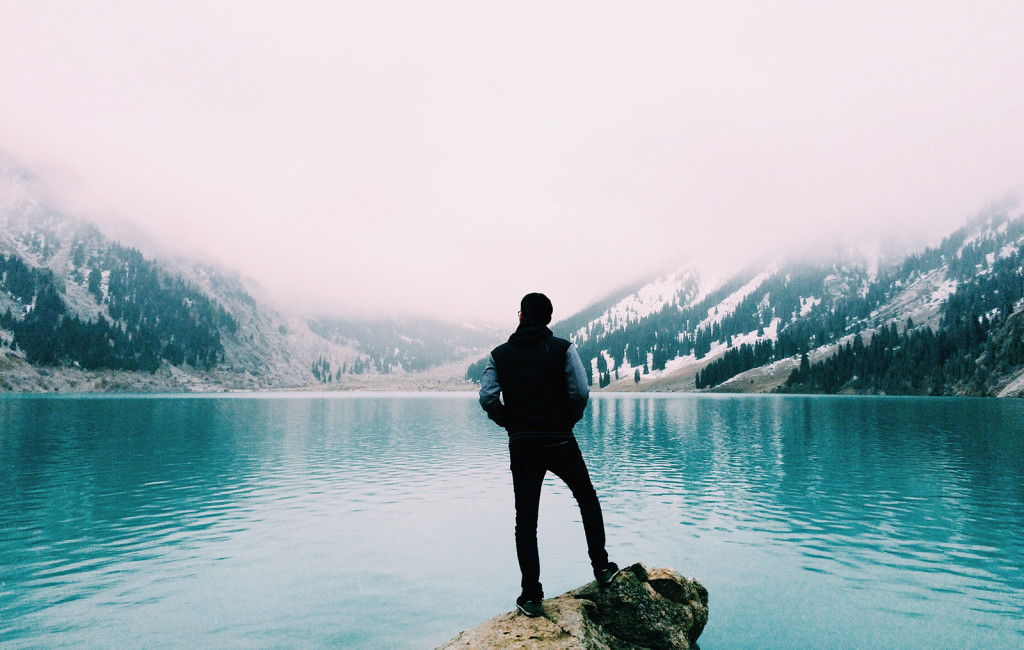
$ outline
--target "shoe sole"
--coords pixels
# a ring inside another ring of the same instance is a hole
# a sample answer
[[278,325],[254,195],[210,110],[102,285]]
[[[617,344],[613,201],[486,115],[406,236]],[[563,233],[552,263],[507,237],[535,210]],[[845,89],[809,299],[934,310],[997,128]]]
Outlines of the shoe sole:
[[534,618],[543,616],[543,612],[531,613],[525,609],[522,605],[517,604],[517,608],[520,612],[529,617]]

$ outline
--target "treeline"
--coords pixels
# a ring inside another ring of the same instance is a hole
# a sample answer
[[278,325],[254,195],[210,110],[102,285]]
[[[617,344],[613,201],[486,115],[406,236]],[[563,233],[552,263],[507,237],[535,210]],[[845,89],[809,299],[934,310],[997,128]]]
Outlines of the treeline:
[[154,352],[153,347],[145,344],[142,336],[132,339],[101,316],[94,322],[87,322],[69,314],[63,300],[53,284],[44,284],[33,297],[32,308],[19,322],[9,308],[0,318],[0,327],[13,331],[12,349],[22,349],[28,362],[43,365],[57,365],[65,363],[75,363],[87,369],[107,368],[137,370],[153,370],[159,366],[159,358]]
[[[602,368],[601,352],[606,350],[616,366],[625,365],[644,370],[663,370],[670,359],[689,354],[701,360],[718,344],[730,347],[724,356],[710,363],[700,375],[698,388],[712,387],[752,367],[805,352],[809,349],[837,340],[873,311],[899,285],[885,276],[871,283],[860,269],[841,269],[835,265],[819,267],[802,264],[788,266],[769,276],[739,302],[730,313],[717,317],[716,306],[752,279],[752,274],[741,275],[693,306],[681,307],[676,303],[666,305],[658,313],[607,333],[599,326],[592,330],[595,335],[578,345],[584,361],[597,358],[599,387],[610,383],[613,371]],[[776,342],[766,339],[732,349],[732,338],[753,333],[760,338],[776,320],[778,325]],[[847,286],[828,286],[840,276]],[[806,302],[810,296],[817,296],[817,303]]]
[[340,363],[335,362],[332,367],[331,361],[323,357],[318,357],[311,366],[311,372],[317,380],[323,383],[332,383],[340,381],[343,375],[349,374],[360,375],[378,369],[373,363],[371,359],[359,356],[350,364],[347,360]]
[[86,289],[107,310],[109,321],[101,312],[95,321],[84,320],[67,309],[63,281],[48,269],[31,267],[16,256],[0,255],[0,286],[19,306],[16,310],[8,308],[0,317],[0,326],[13,332],[13,346],[23,351],[28,362],[43,365],[75,364],[88,369],[104,368],[154,371],[163,360],[173,365],[187,364],[201,368],[209,368],[224,360],[221,331],[234,331],[237,325],[224,309],[187,285],[179,278],[160,271],[156,264],[146,260],[137,250],[114,244],[92,257],[75,275],[85,280]]
[[[717,307],[755,277],[751,271],[740,274],[696,303],[687,306],[683,292],[657,312],[628,323],[611,322],[607,328],[600,322],[592,324],[577,345],[591,384],[605,387],[618,378],[618,368],[626,365],[643,372],[664,370],[669,360],[691,354],[697,359],[703,359],[717,343],[730,348],[723,357],[711,362],[699,376],[698,388],[712,387],[752,367],[805,352],[810,349],[836,340],[865,318],[899,286],[899,282],[885,275],[870,283],[864,271],[832,265],[821,267],[793,263],[766,278],[728,313],[718,316]],[[753,333],[759,338],[775,320],[778,325],[776,342],[764,339],[754,344],[732,348],[732,338]],[[465,377],[476,381],[483,368],[471,366]],[[840,276],[847,286],[828,286]],[[556,325],[555,332],[565,337],[569,334]],[[806,302],[810,296],[818,297],[817,303]],[[592,376],[594,364],[597,368],[597,377]]]
[[[909,277],[916,273],[922,274],[939,267],[945,266],[949,278],[959,281],[968,281],[989,268],[988,256],[999,252],[1003,247],[1024,237],[1024,218],[1010,219],[1004,216],[993,218],[978,218],[950,234],[935,248],[929,248],[919,254],[909,255],[902,264],[902,274]],[[969,241],[970,233],[981,228],[986,228],[986,234]]]
[[132,337],[141,336],[148,339],[153,347],[159,348],[161,357],[174,365],[188,364],[196,367],[209,368],[223,360],[224,351],[220,336],[222,330],[233,334],[237,328],[237,323],[221,306],[187,285],[181,278],[162,272],[155,263],[147,260],[137,250],[114,244],[109,247],[99,267],[103,271],[109,271],[105,300],[109,313]]
[[[989,261],[1006,246],[1024,235],[1024,219],[1010,220],[1003,218],[989,221],[988,234],[968,242],[969,229],[965,226],[945,238],[939,246],[905,258],[901,265],[882,270],[870,284],[854,274],[853,285],[866,286],[862,295],[850,290],[850,275],[809,271],[788,275],[786,286],[778,286],[781,274],[765,282],[765,288],[772,297],[773,313],[792,318],[779,332],[775,342],[761,341],[759,354],[755,350],[731,349],[696,375],[697,389],[713,387],[744,371],[778,360],[805,354],[810,350],[829,344],[866,327],[882,328],[885,320],[897,314],[871,315],[894,293],[936,269],[945,268],[947,277],[962,282],[960,289],[947,303],[945,322],[962,324],[949,328],[945,335],[973,342],[978,332],[969,325],[969,314],[976,317],[977,325],[986,331],[991,327],[986,312],[1013,313],[1013,296],[1018,295],[1013,274],[1020,268],[1016,255]],[[873,348],[865,349],[867,367],[850,368],[850,356],[862,354],[863,340],[858,337],[859,342],[849,343],[836,352],[837,367],[815,369],[813,378],[798,368],[784,390],[795,392],[834,392],[843,388],[855,375],[858,379],[849,389],[928,394],[919,380],[903,381],[914,372],[903,368],[878,373],[878,365],[887,363],[884,354]],[[940,337],[928,342],[928,334],[910,332],[917,352],[923,345],[945,355],[950,343]],[[831,294],[835,296],[830,305],[819,304],[802,315],[798,312],[800,296]],[[876,345],[902,346],[908,343],[891,338],[891,329],[883,332]],[[957,372],[950,370],[945,379],[932,376],[935,381],[964,382],[965,368]],[[750,297],[737,308],[737,314],[749,313]],[[826,286],[843,277],[847,287]],[[723,319],[723,332],[735,331]],[[974,229],[985,224],[974,222]],[[978,354],[974,350],[960,354]]]
[[471,381],[478,384],[482,382],[482,378],[487,365],[487,358],[483,358],[470,365],[467,370],[464,377],[467,381]]
[[[708,318],[709,312],[727,296],[742,286],[743,282],[737,279],[716,290],[695,305],[685,307],[685,296],[677,294],[676,298],[657,312],[627,323],[611,322],[607,328],[600,321],[590,326],[585,336],[575,342],[585,367],[589,368],[595,359],[599,367],[599,374],[606,371],[600,369],[606,362],[602,361],[603,352],[607,352],[616,367],[620,365],[643,366],[649,362],[650,370],[663,370],[668,361],[679,356],[690,354],[697,347],[697,354],[706,353],[705,342],[710,333],[710,328],[694,331],[701,322]],[[557,326],[553,330],[563,336],[570,336],[573,332],[566,332]]]
[[[716,311],[729,296],[755,278],[754,270],[745,271],[695,304],[696,283],[682,283],[675,297],[656,312],[648,315],[621,314],[599,322],[593,309],[587,310],[586,318],[574,317],[553,326],[555,334],[575,340],[592,385],[606,386],[616,379],[624,365],[644,373],[663,370],[671,359],[687,355],[701,360],[719,345],[727,348],[723,355],[708,364],[696,377],[697,388],[711,388],[746,370],[778,360],[806,356],[811,350],[832,344],[864,330],[885,328],[901,314],[882,312],[882,305],[930,273],[939,272],[961,285],[961,291],[950,300],[950,323],[971,282],[984,283],[987,276],[1007,278],[1002,269],[1015,263],[1004,255],[1006,248],[1024,235],[1024,218],[1010,220],[1006,216],[975,221],[945,238],[940,245],[882,267],[872,275],[863,267],[837,262],[825,264],[792,263],[772,273],[723,314]],[[980,291],[988,305],[988,312],[1013,313],[1008,303],[1011,289]],[[484,368],[482,360],[468,369],[465,378],[477,381]],[[733,338],[753,335],[759,339],[756,344],[733,346]],[[985,329],[985,313],[972,307],[981,327]],[[805,382],[790,385],[796,391]],[[771,327],[772,338],[764,336]],[[948,335],[962,336],[950,329]],[[878,342],[886,341],[887,331]]]
[[[731,348],[699,373],[695,382],[697,388],[713,387],[744,371],[778,360],[806,354],[809,350],[833,343],[868,326],[878,328],[897,314],[878,314],[878,310],[892,295],[939,268],[945,269],[947,277],[965,283],[959,295],[951,298],[949,309],[956,314],[961,301],[985,296],[985,310],[1008,314],[1014,310],[1008,301],[1015,293],[1012,288],[983,288],[971,293],[970,283],[1015,282],[1006,270],[1015,268],[1015,257],[996,258],[1004,248],[1024,235],[1024,219],[999,218],[977,221],[945,238],[939,246],[905,258],[902,264],[882,269],[870,282],[863,270],[838,268],[790,267],[772,276],[737,305],[735,311],[709,328],[700,328],[694,335],[693,354],[701,359],[715,342]],[[763,340],[747,348],[732,348],[732,336],[754,332],[760,337],[769,318],[778,318],[780,324],[775,342]],[[973,309],[980,326],[988,327],[981,306]],[[986,234],[968,240],[970,232],[987,225]],[[817,295],[822,301],[806,309],[804,299]]]
[[585,308],[553,324],[550,328],[559,336],[570,339],[575,332],[585,327],[619,302],[635,293],[644,286],[645,282],[639,282],[626,286]]
[[701,389],[717,385],[747,370],[770,363],[774,358],[775,349],[771,340],[765,339],[756,342],[752,345],[744,343],[739,346],[728,349],[722,357],[706,366],[704,370],[697,373],[695,380],[696,388]]
[[985,272],[963,283],[947,301],[939,328],[933,332],[929,327],[916,328],[909,318],[901,334],[894,324],[877,331],[866,346],[859,335],[823,362],[812,365],[804,363],[792,373],[781,392],[818,393],[835,393],[843,390],[912,395],[987,394],[1002,375],[1024,364],[1024,315],[1014,310],[1024,297],[1024,272],[1022,268],[1023,247],[1013,254],[990,263],[975,261],[976,265],[984,264]]

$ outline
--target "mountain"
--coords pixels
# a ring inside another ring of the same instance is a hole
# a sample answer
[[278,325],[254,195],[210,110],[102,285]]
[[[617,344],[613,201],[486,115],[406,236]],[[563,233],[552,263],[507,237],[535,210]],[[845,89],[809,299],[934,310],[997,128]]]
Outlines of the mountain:
[[712,275],[692,265],[651,282],[582,319],[574,317],[552,325],[554,332],[575,342],[595,388],[613,390],[708,390],[738,392],[788,392],[902,394],[1019,395],[1024,391],[1024,315],[1024,217],[998,212],[979,217],[942,240],[940,245],[894,260],[854,250],[838,250],[813,260],[776,259],[730,274]]
[[[461,325],[430,319],[350,320],[327,317],[310,319],[310,329],[322,338],[340,345],[354,346],[360,353],[354,362],[353,373],[374,372],[388,374],[426,371],[434,367],[463,362],[467,357],[494,346],[503,334],[498,329],[470,324]],[[344,374],[350,370],[347,363],[340,363],[324,359],[315,374],[327,378],[332,372]]]
[[[634,283],[552,326],[556,333],[575,341],[595,389],[627,390],[976,395],[1022,395],[1024,386],[1024,217],[993,209],[946,237],[939,245],[899,257],[850,249],[821,253],[815,259],[771,258],[731,272],[712,272],[707,265],[691,264],[654,280]],[[146,257],[140,250],[107,238],[97,227],[49,207],[28,172],[0,154],[0,391],[146,391],[293,388],[467,388],[483,371],[482,356],[506,335],[485,327],[417,319],[361,320],[335,317],[303,317],[278,310],[255,283],[223,268],[190,260]]]
[[461,372],[467,362],[494,344],[498,335],[485,329],[414,320],[365,322],[306,318],[281,312],[266,299],[257,285],[237,274],[212,265],[181,259],[150,259],[137,249],[106,238],[97,227],[48,207],[30,173],[0,155],[0,390],[33,391],[68,391],[117,390],[148,391],[292,388],[329,385],[333,387],[464,387]]

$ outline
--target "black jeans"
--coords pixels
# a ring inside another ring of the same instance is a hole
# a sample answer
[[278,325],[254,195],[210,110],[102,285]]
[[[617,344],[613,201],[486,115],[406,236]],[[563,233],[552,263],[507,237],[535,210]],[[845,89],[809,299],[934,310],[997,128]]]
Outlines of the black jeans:
[[608,564],[608,555],[605,549],[605,531],[600,504],[575,437],[567,440],[555,441],[531,439],[511,441],[509,447],[515,499],[516,517],[515,534],[517,555],[522,575],[523,594],[530,598],[543,598],[542,586],[539,581],[540,567],[537,537],[537,522],[542,483],[547,471],[554,473],[568,486],[579,506],[592,567],[597,571]]

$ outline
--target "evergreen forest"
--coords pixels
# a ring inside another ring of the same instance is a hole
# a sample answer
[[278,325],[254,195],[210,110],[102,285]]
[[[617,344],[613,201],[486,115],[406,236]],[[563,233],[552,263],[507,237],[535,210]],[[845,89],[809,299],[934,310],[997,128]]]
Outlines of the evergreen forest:
[[[713,389],[744,371],[792,358],[800,362],[779,391],[807,393],[862,392],[893,394],[988,394],[1001,378],[1024,365],[1021,348],[1024,248],[1024,217],[1012,219],[1002,216],[980,217],[946,237],[939,245],[881,265],[869,272],[864,265],[837,255],[829,262],[792,262],[742,272],[703,296],[694,284],[680,283],[676,296],[646,315],[610,310],[562,321],[552,327],[556,334],[574,341],[594,386],[603,388],[624,377],[641,386],[649,372],[663,370],[675,359],[689,358],[691,363],[712,356],[695,375],[693,389]],[[931,313],[939,312],[939,320],[916,325],[892,301],[908,294],[925,279],[943,278],[954,289],[941,297],[918,296],[918,301],[937,301]],[[483,360],[467,369],[466,378],[479,381]],[[811,356],[823,359],[812,365]]]
[[178,277],[165,272],[135,249],[113,244],[100,248],[89,258],[84,251],[85,243],[78,242],[72,255],[73,262],[80,262],[71,277],[79,279],[98,307],[94,318],[85,317],[69,308],[65,281],[48,268],[32,267],[15,255],[0,254],[0,292],[6,294],[8,307],[0,316],[0,327],[14,333],[8,345],[23,352],[27,361],[39,365],[75,365],[88,369],[156,370],[162,362],[180,366],[184,364],[205,369],[212,368],[224,359],[223,335],[236,331],[236,322],[224,309]]

